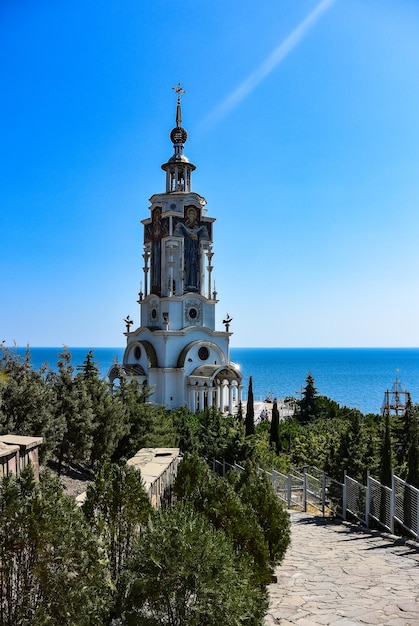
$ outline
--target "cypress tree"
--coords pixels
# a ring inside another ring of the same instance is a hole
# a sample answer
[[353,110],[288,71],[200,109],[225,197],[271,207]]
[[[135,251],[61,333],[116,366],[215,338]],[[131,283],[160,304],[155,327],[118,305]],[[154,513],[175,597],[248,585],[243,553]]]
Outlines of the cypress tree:
[[[391,488],[392,481],[392,449],[391,444],[390,421],[388,410],[385,415],[385,425],[382,445],[381,449],[380,480],[381,484]],[[387,518],[387,494],[386,490],[382,485],[381,489],[380,508],[380,519],[383,523]]]
[[[406,482],[415,487],[419,486],[419,460],[418,449],[419,439],[417,415],[417,409],[414,410],[409,400],[406,410],[405,419],[409,436],[409,445],[407,451],[407,471]],[[410,488],[406,486],[404,490],[404,523],[409,528],[413,528],[416,520],[417,501],[417,497]]]
[[409,446],[407,452],[407,474],[406,481],[417,488],[419,485],[419,452],[418,447],[419,443],[418,420],[417,404],[415,410],[409,402],[406,411],[406,419],[408,424],[409,438]]
[[254,418],[254,402],[252,384],[252,377],[249,378],[248,397],[246,410],[245,429],[245,436],[247,437],[255,433]]
[[380,478],[381,483],[387,486],[391,486],[392,455],[391,437],[390,430],[390,417],[388,413],[386,413],[385,418],[385,424],[383,440],[381,450]]
[[279,412],[277,406],[277,401],[275,398],[274,401],[272,411],[272,416],[270,430],[270,444],[275,446],[276,454],[279,455]]

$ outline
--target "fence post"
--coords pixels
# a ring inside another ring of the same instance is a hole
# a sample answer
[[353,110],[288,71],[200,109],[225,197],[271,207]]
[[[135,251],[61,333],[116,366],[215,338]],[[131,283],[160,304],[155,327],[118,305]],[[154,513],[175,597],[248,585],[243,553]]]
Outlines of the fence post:
[[390,530],[391,534],[394,534],[394,528],[395,506],[395,488],[394,469],[392,469],[391,472],[391,483],[390,504]]
[[226,474],[225,459],[225,458],[223,458],[223,465],[222,463],[223,469],[223,476],[224,478]]
[[323,470],[322,485],[322,515],[324,518],[325,514],[325,510],[326,492],[326,475],[324,471]]
[[343,487],[342,502],[343,516],[343,520],[346,520],[347,516],[346,514],[347,512],[347,473],[345,469],[344,471],[344,480]]
[[370,488],[371,490],[370,481],[370,473],[368,469],[367,471],[367,478],[366,493],[365,514],[365,518],[366,526],[367,530],[369,528],[370,506]]
[[290,473],[287,477],[287,494],[288,508],[290,508],[291,504],[292,486],[292,479]]
[[304,508],[304,512],[307,512],[307,482],[306,471],[306,467],[304,467],[303,482],[303,498]]

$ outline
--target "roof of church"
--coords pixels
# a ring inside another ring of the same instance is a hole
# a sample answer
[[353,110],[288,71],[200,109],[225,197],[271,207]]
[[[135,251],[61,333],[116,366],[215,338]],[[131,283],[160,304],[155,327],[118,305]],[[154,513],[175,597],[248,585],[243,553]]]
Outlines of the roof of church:
[[118,375],[135,376],[146,376],[145,372],[142,366],[138,364],[123,364],[115,363],[112,367],[110,371],[116,369],[118,374]]
[[207,364],[203,365],[200,365],[196,368],[190,373],[189,377],[208,379],[214,378],[218,373],[225,372],[224,376],[221,377],[226,378],[241,379],[241,374],[233,365],[223,364],[225,365],[215,364]]

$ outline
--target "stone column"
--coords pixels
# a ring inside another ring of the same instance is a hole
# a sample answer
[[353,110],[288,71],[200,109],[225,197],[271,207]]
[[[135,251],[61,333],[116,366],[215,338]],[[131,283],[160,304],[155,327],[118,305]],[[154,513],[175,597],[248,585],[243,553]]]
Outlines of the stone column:
[[221,410],[224,414],[225,411],[224,407],[226,406],[227,398],[228,398],[227,394],[228,382],[227,380],[223,380],[222,383],[222,391],[221,395],[222,399],[222,405]]
[[238,405],[242,402],[242,397],[243,385],[238,385],[238,397],[237,401]]
[[200,388],[198,392],[199,394],[199,410],[201,411],[203,410],[205,406],[204,395],[204,389],[202,388]]
[[229,400],[228,404],[229,408],[228,410],[231,415],[233,414],[233,384],[231,383],[230,382],[228,390],[229,396]]
[[148,293],[148,274],[149,270],[148,263],[150,257],[150,253],[146,248],[143,255],[144,263],[143,271],[144,269],[145,294],[144,292],[145,297],[147,297]]
[[221,390],[220,384],[217,384],[216,389],[216,408],[220,410],[221,410],[221,397],[220,399],[221,393],[220,394]]
[[192,413],[195,413],[196,411],[196,393],[194,388],[192,386],[189,390],[189,399],[190,409]]

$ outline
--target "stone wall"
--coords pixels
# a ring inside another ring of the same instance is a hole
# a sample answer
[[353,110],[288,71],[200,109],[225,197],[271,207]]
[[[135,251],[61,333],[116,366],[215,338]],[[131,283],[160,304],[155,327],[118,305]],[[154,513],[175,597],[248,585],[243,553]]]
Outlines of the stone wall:
[[39,449],[43,442],[42,437],[37,437],[21,436],[9,434],[10,435],[0,435],[0,479],[12,473],[18,475],[30,462],[34,468],[35,478],[39,480]]

